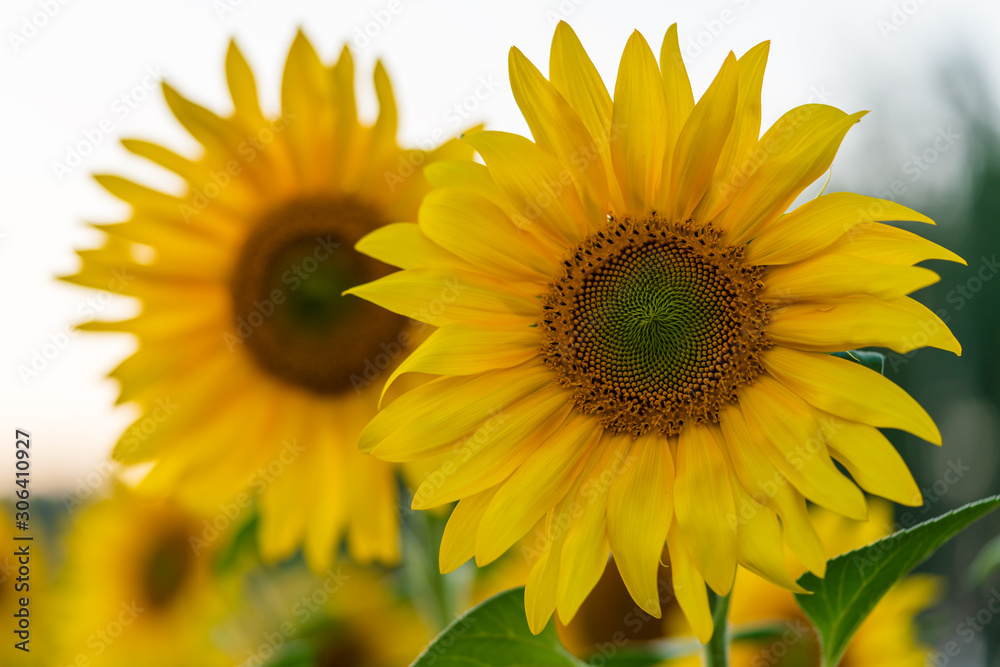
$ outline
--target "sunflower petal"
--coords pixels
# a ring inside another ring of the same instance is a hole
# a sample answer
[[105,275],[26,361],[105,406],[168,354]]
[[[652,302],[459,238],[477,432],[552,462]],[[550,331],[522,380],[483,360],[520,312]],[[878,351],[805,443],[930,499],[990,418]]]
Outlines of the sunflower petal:
[[794,304],[771,311],[766,329],[769,337],[776,343],[802,350],[833,352],[868,347],[884,347],[904,354],[916,349],[929,346],[961,354],[961,345],[937,315],[919,303],[908,297],[892,299],[859,295],[844,298]]
[[922,495],[911,473],[900,455],[887,438],[874,427],[854,422],[838,422],[828,435],[828,442],[832,455],[842,463],[858,484],[871,493],[904,505],[917,506],[922,505]]
[[629,210],[640,215],[651,211],[661,187],[661,177],[666,146],[667,120],[663,85],[656,61],[648,44],[639,32],[635,30],[629,39],[621,60],[614,94],[610,140],[610,152],[618,182]]
[[726,231],[725,242],[729,244],[740,244],[754,236],[782,214],[801,192],[828,169],[844,136],[865,112],[849,115],[833,107],[816,104],[799,106],[785,114],[760,139],[754,157],[759,158],[759,165],[747,179],[726,209],[714,218],[715,225]]
[[953,252],[918,235],[886,224],[873,223],[864,227],[854,227],[829,246],[825,252],[832,253],[836,252],[861,257],[886,264],[909,266],[930,259],[938,259],[966,265],[966,261]]
[[661,613],[657,577],[660,559],[673,511],[673,460],[659,433],[636,439],[610,486],[607,511],[608,535],[618,569],[631,596],[644,611],[659,619]]
[[829,456],[821,426],[808,406],[792,392],[769,376],[761,376],[753,385],[740,389],[739,402],[749,429],[771,463],[805,496],[816,503],[852,518],[860,520],[866,518],[866,503],[863,495],[855,485],[838,471]]
[[940,278],[934,271],[918,267],[900,267],[874,262],[854,256],[838,254],[824,254],[796,263],[769,269],[764,280],[766,286],[761,296],[762,300],[783,305],[800,301],[840,297],[858,294],[867,294],[888,299],[899,298],[937,282]]
[[901,429],[936,444],[941,445],[941,435],[931,418],[919,404],[895,383],[878,373],[853,362],[826,354],[806,352],[776,346],[765,353],[763,359],[764,367],[784,385],[811,404],[836,416],[874,426]]
[[738,94],[738,70],[735,56],[730,52],[719,72],[705,93],[695,106],[678,136],[672,162],[669,203],[671,210],[671,218],[675,220],[687,220],[709,188],[734,121]]
[[930,218],[909,208],[893,202],[846,192],[822,195],[799,206],[759,233],[747,249],[747,261],[754,264],[776,265],[797,262],[818,253],[846,235],[849,238],[868,229],[877,221],[915,221],[934,224]]
[[720,448],[717,429],[697,423],[684,425],[677,444],[677,466],[675,484],[675,497],[677,521],[688,541],[688,548],[699,571],[711,587],[722,596],[729,593],[735,576],[737,537],[736,526],[732,519],[736,513],[729,477],[728,466]]
[[687,547],[686,540],[675,523],[671,528],[667,538],[673,587],[676,598],[694,633],[703,644],[707,644],[715,631],[704,580],[695,566]]
[[579,465],[593,448],[587,446],[594,433],[594,419],[583,415],[575,415],[556,433],[540,444],[522,466],[502,484],[485,512],[479,525],[476,541],[476,561],[478,566],[483,566],[495,560],[536,525],[538,521],[568,493],[577,474]]
[[499,489],[500,485],[461,499],[452,512],[449,518],[442,536],[439,555],[439,565],[441,573],[450,573],[475,556],[477,530],[484,513]]

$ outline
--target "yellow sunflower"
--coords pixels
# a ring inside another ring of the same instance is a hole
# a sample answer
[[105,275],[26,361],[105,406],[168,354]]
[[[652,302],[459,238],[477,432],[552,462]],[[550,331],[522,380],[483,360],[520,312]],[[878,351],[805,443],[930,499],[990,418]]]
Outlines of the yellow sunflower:
[[198,509],[235,522],[254,501],[260,501],[260,545],[266,559],[282,558],[303,544],[308,561],[317,572],[327,568],[345,531],[352,558],[393,562],[398,556],[396,489],[392,467],[356,451],[357,434],[377,407],[376,378],[390,369],[421,334],[407,320],[342,293],[346,288],[385,275],[392,268],[352,250],[357,239],[387,222],[412,218],[428,186],[418,167],[435,158],[471,156],[471,150],[452,141],[434,152],[403,149],[396,144],[397,114],[388,76],[380,63],[375,66],[374,85],[381,111],[371,127],[359,122],[355,102],[353,60],[346,46],[334,66],[325,66],[305,36],[299,32],[290,48],[282,83],[280,116],[262,112],[252,72],[234,42],[229,48],[225,65],[234,110],[223,118],[163,86],[167,105],[205,151],[193,160],[146,141],[124,140],[126,149],[179,175],[187,183],[181,194],[167,194],[116,176],[97,175],[98,182],[133,208],[126,222],[96,226],[108,235],[102,248],[80,252],[83,267],[66,281],[141,299],[141,313],[126,321],[85,323],[81,330],[130,333],[138,338],[138,350],[110,373],[121,385],[120,402],[137,402],[142,413],[118,441],[113,457],[127,465],[156,461],[144,485],[151,492],[175,492]]
[[223,619],[226,598],[211,578],[212,560],[220,543],[199,544],[203,520],[174,504],[149,501],[120,486],[112,498],[83,510],[64,544],[67,559],[58,590],[61,665],[113,665],[175,666],[179,658],[198,658],[198,666],[231,665],[212,642],[212,627]]
[[570,26],[560,23],[553,40],[548,81],[516,48],[510,52],[510,84],[535,140],[503,132],[480,132],[464,139],[486,162],[450,161],[430,165],[424,172],[435,188],[423,201],[416,223],[387,226],[362,239],[357,249],[404,269],[348,292],[438,327],[389,377],[415,372],[441,376],[400,396],[379,413],[361,435],[361,449],[390,462],[447,454],[414,495],[414,508],[426,508],[458,500],[441,548],[441,565],[447,571],[474,555],[479,564],[492,562],[545,516],[549,527],[527,585],[526,610],[533,631],[540,631],[555,610],[568,623],[600,576],[610,551],[632,596],[647,612],[660,615],[656,571],[666,542],[675,592],[702,642],[712,633],[705,583],[719,594],[729,593],[738,563],[787,588],[796,588],[783,560],[782,539],[808,569],[822,576],[826,557],[807,513],[806,499],[855,519],[865,518],[866,500],[858,486],[901,503],[920,504],[919,492],[902,459],[878,428],[899,428],[938,444],[941,436],[927,412],[880,373],[826,353],[874,345],[904,353],[926,345],[960,353],[960,346],[938,316],[906,295],[937,280],[936,274],[913,264],[930,258],[963,261],[951,252],[881,221],[930,219],[901,205],[850,193],[825,194],[786,213],[795,198],[828,169],[846,132],[861,116],[816,103],[794,108],[760,136],[760,90],[769,44],[763,42],[738,59],[731,53],[701,99],[695,104],[673,26],[667,33],[658,62],[641,34],[633,33],[624,51],[612,99]]
[[249,569],[241,574],[242,584],[232,618],[224,625],[220,634],[232,664],[247,667],[272,664],[303,664],[337,667],[402,667],[410,664],[433,637],[410,602],[396,595],[393,575],[383,575],[375,571],[339,563],[318,576],[299,567]]
[[[759,641],[738,640],[732,645],[731,664],[737,667],[767,665],[773,667],[807,667],[820,665],[820,646],[815,630],[796,602],[792,593],[751,572],[740,568],[737,573],[728,619],[737,628],[742,624],[776,623],[782,630],[779,638]],[[921,667],[927,664],[931,649],[918,640],[914,622],[915,616],[928,608],[938,599],[942,582],[938,577],[918,574],[907,577],[896,584],[876,606],[858,629],[839,664],[843,667]],[[813,508],[810,515],[823,540],[826,555],[831,558],[871,543],[893,532],[893,510],[889,503],[877,500],[870,503],[869,519],[864,522],[851,521],[821,508]],[[667,619],[668,635],[684,633],[687,625],[679,614]],[[795,568],[793,575],[800,575],[805,568]],[[696,658],[685,662],[693,665],[700,664]],[[683,660],[665,664],[683,664]]]

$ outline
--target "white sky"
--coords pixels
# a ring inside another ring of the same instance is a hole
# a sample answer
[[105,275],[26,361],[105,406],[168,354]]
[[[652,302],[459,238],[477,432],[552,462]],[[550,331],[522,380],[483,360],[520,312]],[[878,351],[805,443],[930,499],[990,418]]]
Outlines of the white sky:
[[[422,142],[439,130],[456,130],[452,107],[465,101],[474,108],[467,124],[484,121],[494,129],[528,132],[506,84],[507,51],[515,44],[545,72],[554,22],[563,17],[575,28],[610,88],[630,30],[639,29],[657,52],[667,25],[676,21],[697,96],[702,93],[730,48],[739,55],[761,40],[773,40],[764,93],[765,125],[795,104],[821,100],[849,111],[874,110],[848,137],[834,173],[868,195],[898,177],[911,154],[930,145],[939,131],[956,122],[939,77],[941,64],[959,55],[979,65],[995,93],[1000,77],[1000,53],[995,36],[1000,4],[986,1],[754,0],[627,2],[620,0],[507,0],[495,3],[430,0],[310,2],[303,0],[4,0],[0,15],[0,144],[0,284],[3,288],[0,339],[0,496],[12,493],[14,428],[32,432],[35,491],[76,486],[104,456],[133,414],[131,408],[112,409],[117,387],[103,376],[134,347],[128,339],[81,334],[70,337],[37,375],[24,381],[17,372],[56,339],[91,308],[106,318],[130,313],[131,303],[98,303],[97,293],[58,283],[51,276],[72,272],[78,264],[72,249],[95,246],[99,236],[81,222],[120,220],[127,209],[89,179],[92,172],[120,173],[173,189],[178,183],[126,152],[116,141],[123,136],[151,139],[194,155],[198,148],[170,116],[150,73],[167,79],[189,97],[223,114],[230,111],[222,65],[229,38],[234,35],[255,70],[265,107],[276,108],[283,59],[297,27],[302,25],[326,61],[348,40],[355,52],[362,112],[375,109],[369,76],[376,58],[383,58],[392,77],[400,110],[402,142]],[[102,138],[80,165],[60,177],[52,167],[87,136]],[[961,151],[954,151],[937,167],[938,180],[956,171]],[[500,84],[485,99],[472,103],[483,79]],[[869,156],[874,148],[889,171],[872,175]],[[851,166],[867,164],[872,182],[852,178]],[[368,23],[368,44],[356,38]],[[375,30],[378,15],[388,24]]]

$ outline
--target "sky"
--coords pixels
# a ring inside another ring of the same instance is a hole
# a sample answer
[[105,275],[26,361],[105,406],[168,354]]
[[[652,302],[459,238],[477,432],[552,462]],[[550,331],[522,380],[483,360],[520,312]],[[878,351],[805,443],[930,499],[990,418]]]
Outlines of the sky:
[[[866,194],[888,193],[894,180],[933,190],[962,177],[962,139],[955,135],[957,90],[944,65],[956,62],[979,69],[987,92],[996,93],[1000,79],[1000,51],[993,31],[1000,18],[1000,2],[941,0],[869,1],[720,0],[703,2],[595,0],[512,0],[492,3],[445,0],[305,1],[215,0],[4,0],[0,15],[0,144],[0,284],[4,290],[0,335],[0,439],[9,438],[12,452],[15,428],[32,433],[35,491],[95,489],[107,475],[106,457],[119,434],[137,414],[132,406],[113,407],[118,386],[104,376],[136,346],[129,337],[75,333],[72,325],[94,318],[115,319],[135,312],[136,304],[58,282],[53,276],[72,273],[79,264],[73,249],[97,246],[101,236],[85,223],[123,220],[128,210],[91,180],[94,173],[116,173],[177,193],[182,185],[173,176],[128,154],[118,143],[121,138],[144,138],[196,157],[200,149],[170,116],[158,86],[162,78],[190,98],[224,115],[231,110],[222,66],[229,39],[235,38],[254,69],[264,108],[276,111],[283,59],[297,29],[302,28],[328,63],[346,42],[355,55],[361,113],[370,119],[376,106],[370,76],[376,60],[381,58],[392,77],[400,113],[400,143],[420,146],[482,122],[492,129],[529,133],[509,90],[506,73],[508,50],[515,45],[545,73],[551,36],[559,19],[571,23],[611,90],[624,44],[637,28],[657,52],[666,28],[675,21],[696,96],[702,93],[730,50],[739,55],[764,39],[772,42],[764,89],[764,126],[795,105],[815,101],[872,113],[850,132],[834,165],[834,181]],[[0,480],[13,468],[13,456],[0,455]],[[0,484],[0,495],[9,494],[11,485]]]

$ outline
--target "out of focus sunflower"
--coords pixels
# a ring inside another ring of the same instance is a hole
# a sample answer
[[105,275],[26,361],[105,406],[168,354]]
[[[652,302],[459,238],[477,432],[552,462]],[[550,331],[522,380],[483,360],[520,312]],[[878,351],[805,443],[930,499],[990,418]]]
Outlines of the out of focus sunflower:
[[317,575],[293,564],[279,568],[253,567],[240,573],[241,586],[232,606],[233,613],[220,634],[233,664],[249,667],[274,664],[299,664],[323,667],[404,667],[412,662],[432,637],[412,604],[396,594],[394,576],[341,563]]
[[[747,570],[739,569],[730,604],[729,621],[736,629],[745,624],[764,624],[778,626],[780,637],[758,641],[738,640],[732,644],[731,663],[734,667],[817,667],[821,664],[819,640],[815,630],[796,602],[792,593]],[[915,625],[915,616],[930,607],[939,597],[941,581],[939,577],[917,574],[905,578],[895,585],[878,604],[857,630],[839,664],[845,667],[922,667],[927,664],[931,649],[919,640]],[[893,532],[893,510],[891,504],[875,500],[869,503],[869,519],[863,522],[849,520],[821,508],[813,508],[811,518],[823,540],[827,556],[831,558],[871,543]],[[664,620],[670,636],[691,632],[681,614],[675,612]],[[674,665],[698,665],[697,659],[664,663]],[[792,571],[796,577],[805,571],[802,567]]]
[[84,323],[81,330],[130,333],[138,337],[138,350],[110,373],[121,385],[120,403],[136,402],[143,412],[117,443],[113,457],[126,464],[156,463],[143,485],[150,492],[174,492],[201,510],[232,515],[259,498],[259,538],[263,557],[278,560],[303,545],[308,562],[317,571],[327,568],[345,531],[352,558],[393,562],[399,557],[394,468],[357,452],[357,435],[376,407],[378,392],[372,381],[395,365],[399,356],[420,334],[403,318],[341,293],[347,288],[386,275],[390,267],[352,250],[358,238],[388,222],[412,218],[427,187],[419,168],[433,158],[471,154],[453,142],[432,153],[397,146],[397,113],[389,79],[380,62],[374,69],[374,84],[380,109],[373,126],[362,125],[356,113],[354,63],[346,46],[334,66],[325,66],[305,36],[299,32],[290,49],[282,81],[280,115],[268,115],[260,108],[253,73],[233,42],[225,63],[234,112],[224,118],[190,101],[164,84],[166,102],[181,124],[205,149],[195,160],[146,141],[123,140],[126,149],[179,175],[187,184],[182,195],[166,194],[117,176],[97,175],[98,183],[133,208],[128,221],[96,226],[108,235],[102,248],[81,251],[82,269],[66,281],[138,298],[143,306],[139,315],[125,321]]
[[[413,506],[422,510],[458,500],[441,545],[441,567],[451,569],[474,556],[480,565],[495,560],[545,516],[549,528],[525,591],[526,612],[532,630],[539,633],[555,610],[567,624],[603,573],[610,550],[633,599],[652,615],[660,615],[657,575],[664,542],[668,545],[674,591],[702,642],[713,633],[705,584],[721,595],[730,592],[738,563],[790,589],[797,588],[785,564],[783,540],[813,573],[824,574],[826,556],[806,509],[806,498],[856,520],[866,517],[865,497],[858,486],[901,503],[920,504],[919,492],[901,457],[877,428],[898,428],[940,445],[940,433],[923,407],[881,374],[826,353],[876,345],[904,353],[927,345],[959,353],[960,346],[943,321],[907,295],[939,278],[915,263],[934,258],[962,262],[954,253],[882,221],[930,219],[901,205],[850,193],[825,194],[785,213],[799,195],[829,168],[845,134],[863,115],[813,103],[789,111],[760,137],[762,79],[769,46],[763,42],[738,59],[732,53],[696,104],[672,26],[657,58],[638,31],[628,39],[612,98],[573,31],[562,22],[553,39],[548,80],[515,48],[510,53],[510,85],[535,140],[503,132],[477,132],[465,138],[486,163],[443,161],[425,172],[436,188],[425,198],[415,224],[392,225],[365,236],[357,249],[404,269],[349,291],[397,313],[413,314],[438,327],[389,377],[415,371],[441,376],[399,397],[373,419],[361,437],[361,448],[387,461],[411,461],[444,454],[445,460],[417,491]],[[443,302],[441,285],[456,286]]]
[[175,667],[183,658],[200,667],[230,666],[225,656],[214,645],[211,635],[213,627],[220,622],[226,609],[225,596],[211,577],[212,561],[220,542],[202,543],[203,521],[173,504],[148,501],[123,488],[117,488],[112,498],[82,510],[65,543],[66,563],[58,585],[57,612],[61,628],[59,646],[60,664],[111,666]]

